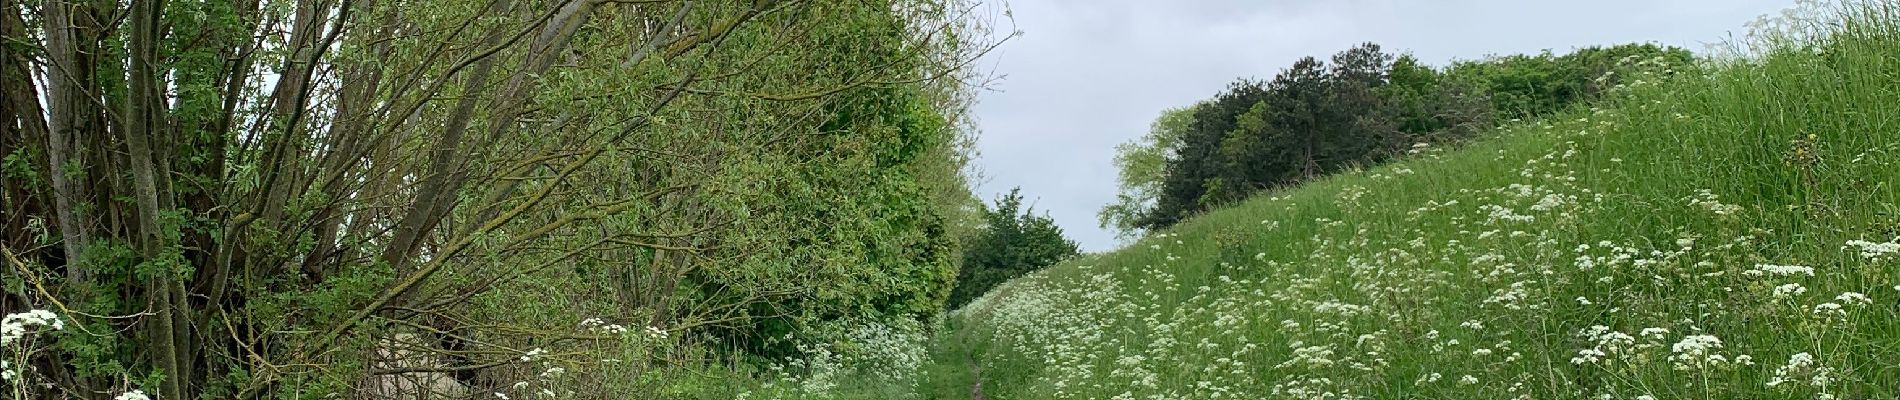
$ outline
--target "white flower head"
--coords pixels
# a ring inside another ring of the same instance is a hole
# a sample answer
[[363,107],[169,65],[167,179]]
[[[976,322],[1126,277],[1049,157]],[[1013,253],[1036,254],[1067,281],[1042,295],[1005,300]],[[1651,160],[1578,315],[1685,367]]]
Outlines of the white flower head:
[[1824,317],[1831,316],[1844,316],[1845,312],[1840,304],[1831,302],[1819,304],[1813,307],[1813,313]]
[[1765,384],[1770,387],[1776,387],[1791,383],[1805,383],[1817,387],[1825,387],[1834,382],[1833,368],[1820,365],[1810,353],[1803,352],[1792,355],[1786,364],[1777,368],[1774,372],[1774,376]]
[[1780,299],[1786,299],[1806,293],[1808,289],[1797,283],[1788,283],[1790,284],[1779,285],[1773,289],[1773,296]]
[[47,310],[40,309],[19,313],[7,314],[4,318],[0,318],[0,346],[4,346],[21,339],[25,338],[31,329],[36,326],[49,328],[53,330],[63,330],[64,325],[57,315]]
[[1854,292],[1845,292],[1834,298],[1841,303],[1856,305],[1866,305],[1871,303],[1871,299],[1862,293]]
[[1724,346],[1722,342],[1718,337],[1711,335],[1690,335],[1671,346],[1673,354],[1670,358],[1679,370],[1693,370],[1706,366],[1722,364],[1727,362],[1727,358],[1717,352]]
[[1850,248],[1857,249],[1864,258],[1881,258],[1893,255],[1900,252],[1900,240],[1888,242],[1873,242],[1862,240],[1849,240],[1844,248]]
[[1794,265],[1757,264],[1755,269],[1744,273],[1753,276],[1769,275],[1778,276],[1788,276],[1799,275],[1816,276],[1813,267]]

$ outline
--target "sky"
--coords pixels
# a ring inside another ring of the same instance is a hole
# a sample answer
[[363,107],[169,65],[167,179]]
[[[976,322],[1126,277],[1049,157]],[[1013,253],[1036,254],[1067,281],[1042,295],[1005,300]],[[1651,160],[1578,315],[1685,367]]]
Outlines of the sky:
[[[1577,47],[1635,42],[1677,45],[1698,52],[1744,34],[1748,22],[1792,6],[1794,0],[1608,0],[1586,1],[1501,0],[1009,0],[1014,26],[1022,32],[978,63],[999,78],[977,97],[979,195],[989,201],[1017,186],[1039,212],[1046,212],[1086,251],[1105,251],[1121,246],[1114,232],[1098,227],[1096,212],[1117,194],[1114,146],[1141,136],[1160,111],[1208,98],[1239,77],[1268,78],[1303,55],[1323,58],[1358,43],[1372,41],[1393,52],[1407,52],[1433,65],[1494,54],[1530,53],[1548,49],[1561,53]],[[1007,33],[1010,20],[1002,20],[999,33]]]

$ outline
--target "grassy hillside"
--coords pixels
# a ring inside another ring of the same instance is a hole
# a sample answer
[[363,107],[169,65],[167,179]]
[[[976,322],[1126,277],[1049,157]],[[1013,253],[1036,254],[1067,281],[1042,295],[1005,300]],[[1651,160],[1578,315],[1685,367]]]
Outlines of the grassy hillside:
[[1007,399],[1175,399],[1179,398],[1420,399],[1513,398],[1538,399],[1897,398],[1900,389],[1900,181],[1900,10],[1886,3],[1837,9],[1809,8],[1761,28],[1739,56],[1691,71],[1634,80],[1619,101],[1501,128],[1492,138],[1458,149],[1419,148],[1412,160],[1329,178],[1214,212],[1110,254],[1085,257],[1006,284],[951,316],[918,388],[931,397]]

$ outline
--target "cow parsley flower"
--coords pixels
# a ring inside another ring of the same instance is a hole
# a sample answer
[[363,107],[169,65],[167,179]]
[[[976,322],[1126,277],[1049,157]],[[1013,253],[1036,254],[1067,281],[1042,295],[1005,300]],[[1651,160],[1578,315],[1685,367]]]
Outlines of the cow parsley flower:
[[1711,335],[1689,335],[1670,347],[1674,354],[1670,358],[1679,370],[1691,370],[1710,365],[1717,365],[1726,363],[1726,358],[1717,352],[1724,345],[1718,337]]
[[1833,316],[1844,316],[1845,312],[1840,304],[1831,302],[1819,304],[1813,307],[1813,313],[1824,317]]
[[1531,206],[1529,210],[1536,211],[1547,211],[1559,208],[1568,203],[1567,199],[1562,195],[1553,193],[1545,196],[1536,203]]
[[1634,345],[1635,341],[1634,337],[1624,333],[1612,330],[1608,326],[1594,325],[1578,333],[1578,335],[1594,343],[1594,347],[1587,349],[1582,349],[1577,352],[1578,355],[1572,358],[1571,363],[1576,364],[1595,363],[1612,354],[1623,354]]
[[1793,265],[1757,264],[1756,269],[1744,272],[1746,274],[1752,276],[1770,275],[1777,276],[1784,276],[1801,275],[1814,276],[1815,272],[1813,267]]
[[1532,222],[1536,219],[1534,216],[1518,214],[1509,208],[1493,204],[1487,204],[1479,208],[1488,212],[1489,219],[1494,223],[1499,221],[1520,222]]
[[1866,305],[1871,303],[1871,299],[1862,293],[1854,292],[1845,292],[1834,298],[1841,303],[1859,305]]
[[1774,297],[1782,299],[1786,299],[1806,293],[1808,289],[1797,283],[1790,283],[1775,287],[1773,290]]
[[1742,206],[1723,203],[1719,201],[1719,196],[1707,189],[1703,189],[1698,191],[1695,195],[1688,198],[1689,204],[1706,210],[1718,216],[1725,216],[1734,214],[1743,210]]
[[1643,328],[1639,333],[1640,336],[1653,340],[1662,340],[1670,331],[1665,328],[1655,327]]
[[10,314],[0,319],[0,346],[8,345],[25,337],[30,328],[37,326],[47,327],[56,330],[63,330],[64,324],[56,315],[50,311],[42,309]]
[[150,400],[149,396],[145,394],[142,390],[134,389],[133,391],[127,392],[115,397],[115,400]]
[[1873,242],[1862,240],[1849,240],[1844,248],[1856,248],[1864,258],[1878,258],[1895,254],[1900,252],[1900,240],[1896,240],[1891,242]]
[[1776,387],[1793,382],[1804,382],[1816,387],[1824,387],[1834,382],[1832,368],[1820,365],[1810,353],[1802,352],[1791,356],[1788,362],[1774,371],[1774,376],[1765,384],[1770,387]]

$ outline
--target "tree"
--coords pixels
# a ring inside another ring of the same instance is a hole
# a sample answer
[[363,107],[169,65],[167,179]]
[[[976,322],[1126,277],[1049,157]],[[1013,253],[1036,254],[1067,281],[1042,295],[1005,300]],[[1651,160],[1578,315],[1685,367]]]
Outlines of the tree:
[[1209,187],[1208,182],[1217,178],[1221,167],[1218,156],[1221,141],[1235,128],[1236,116],[1252,108],[1270,94],[1263,83],[1243,79],[1229,84],[1228,88],[1211,99],[1193,108],[1193,118],[1186,131],[1181,137],[1181,142],[1164,164],[1165,177],[1153,208],[1139,219],[1137,224],[1140,228],[1148,230],[1169,226],[1203,209],[1200,202]]
[[1181,145],[1183,137],[1194,122],[1194,116],[1197,105],[1165,110],[1150,126],[1150,131],[1141,137],[1117,146],[1114,162],[1118,170],[1118,192],[1116,202],[1105,206],[1097,213],[1101,228],[1115,229],[1121,238],[1138,236],[1141,230],[1139,223],[1141,218],[1152,211],[1166,179],[1166,165]]
[[1047,215],[1036,215],[1033,209],[1023,206],[1019,187],[996,200],[993,207],[985,210],[987,225],[968,242],[954,288],[946,305],[950,310],[963,306],[1003,282],[1026,274],[1079,254],[1078,245],[1064,236],[1062,230]]
[[[78,328],[32,361],[33,379],[60,388],[46,397],[99,398],[132,379],[164,399],[359,396],[376,391],[375,378],[451,372],[469,385],[488,385],[518,371],[527,349],[587,339],[536,335],[575,324],[583,311],[664,331],[758,336],[729,327],[767,319],[877,311],[901,316],[939,308],[953,274],[955,242],[935,204],[960,203],[959,119],[967,64],[991,48],[963,2],[951,0],[824,1],[377,0],[147,1],[0,1],[0,136],[7,278],[0,309],[56,308]],[[519,301],[531,295],[570,296],[580,310]],[[397,344],[415,350],[420,366],[378,357]]]

